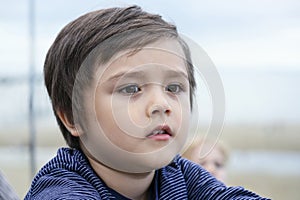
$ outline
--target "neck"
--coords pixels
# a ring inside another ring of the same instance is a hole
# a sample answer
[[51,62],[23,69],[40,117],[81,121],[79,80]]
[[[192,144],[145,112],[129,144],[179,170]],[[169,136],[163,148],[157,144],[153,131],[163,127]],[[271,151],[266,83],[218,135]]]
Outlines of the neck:
[[104,181],[107,186],[128,198],[138,200],[147,199],[147,196],[149,191],[148,190],[154,177],[154,171],[143,173],[129,173],[118,171],[106,166],[99,162],[94,159],[93,157],[87,156],[90,163],[92,167],[99,177]]

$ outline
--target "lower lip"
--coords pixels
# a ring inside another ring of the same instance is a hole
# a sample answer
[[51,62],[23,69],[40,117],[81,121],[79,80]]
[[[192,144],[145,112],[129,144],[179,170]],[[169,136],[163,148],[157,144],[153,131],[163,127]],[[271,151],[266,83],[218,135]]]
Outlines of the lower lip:
[[156,135],[152,135],[148,137],[148,138],[158,141],[166,141],[170,139],[172,137],[170,135],[166,134],[160,134]]

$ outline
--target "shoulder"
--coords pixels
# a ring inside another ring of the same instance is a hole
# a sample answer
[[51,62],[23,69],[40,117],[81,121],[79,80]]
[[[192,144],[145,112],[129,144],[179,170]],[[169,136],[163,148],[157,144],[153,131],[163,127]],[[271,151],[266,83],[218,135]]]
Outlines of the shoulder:
[[42,168],[38,173],[32,182],[31,187],[25,199],[101,199],[95,187],[95,182],[100,181],[97,177],[93,172],[84,156],[80,151],[67,148],[59,149],[57,155]]
[[184,177],[187,181],[191,183],[199,181],[203,182],[204,181],[209,180],[216,181],[216,179],[209,173],[203,168],[199,165],[192,162],[191,161],[181,157],[182,156],[176,156],[173,161],[173,166],[176,166],[176,169],[181,172]]
[[[222,183],[218,181],[213,177],[205,170],[200,166],[194,163],[179,156],[176,156],[172,162],[167,166],[159,170],[161,192],[161,196],[165,197],[169,199],[169,195],[175,195],[173,199],[199,199],[200,195],[201,194],[205,193],[207,189],[214,185],[218,187],[226,187]],[[180,191],[180,194],[175,193],[175,191]]]
[[[180,188],[185,194],[186,192],[187,199],[222,199],[226,200],[233,199],[253,199],[262,200],[266,198],[260,197],[254,193],[245,189],[241,187],[228,187],[219,181],[215,178],[208,172],[199,165],[192,162],[179,156],[176,156],[173,161],[166,167],[162,169],[162,173],[161,177],[163,190],[168,191],[169,194],[176,189]],[[168,185],[163,183],[169,180]],[[172,186],[172,182],[175,182],[176,184]]]

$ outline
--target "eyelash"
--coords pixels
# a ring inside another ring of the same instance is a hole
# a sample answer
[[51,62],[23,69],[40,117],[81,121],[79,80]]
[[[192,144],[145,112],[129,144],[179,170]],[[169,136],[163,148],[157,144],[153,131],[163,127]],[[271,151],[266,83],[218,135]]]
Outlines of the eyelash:
[[[141,87],[136,84],[130,84],[122,87],[117,91],[120,93],[126,95],[133,95],[141,91],[142,91]],[[165,91],[169,92],[173,94],[177,94],[183,91],[185,91],[183,86],[179,83],[173,83],[171,84],[170,84],[165,87]],[[175,85],[175,89],[174,87]]]
[[[173,83],[171,84],[170,84],[165,87],[166,91],[170,92],[174,94],[177,94],[183,91],[184,91],[184,89],[180,83]],[[176,88],[175,87],[176,91],[171,91],[170,88],[173,87],[175,86]]]
[[[136,84],[130,84],[125,86],[124,86],[119,89],[118,92],[125,95],[132,95],[136,94],[136,93],[141,91],[141,88]],[[136,89],[133,91],[125,91],[128,89]]]

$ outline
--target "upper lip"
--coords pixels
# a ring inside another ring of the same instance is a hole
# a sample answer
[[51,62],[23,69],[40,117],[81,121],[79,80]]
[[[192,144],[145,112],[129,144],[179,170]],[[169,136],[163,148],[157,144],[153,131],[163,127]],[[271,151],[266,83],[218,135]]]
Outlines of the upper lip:
[[161,125],[157,127],[150,132],[146,137],[153,136],[151,135],[161,134],[162,131],[164,133],[162,134],[167,134],[171,136],[173,135],[173,134],[170,127],[167,125]]

